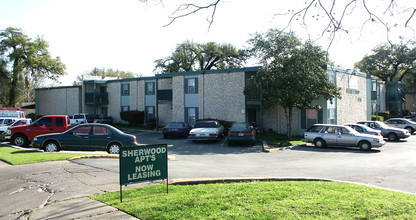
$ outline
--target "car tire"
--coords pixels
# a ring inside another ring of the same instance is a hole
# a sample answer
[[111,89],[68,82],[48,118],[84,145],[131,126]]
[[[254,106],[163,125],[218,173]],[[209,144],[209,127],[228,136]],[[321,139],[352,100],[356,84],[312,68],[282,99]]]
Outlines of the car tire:
[[388,136],[388,140],[391,141],[398,141],[399,140],[397,135],[394,133],[389,133]]
[[229,141],[227,142],[228,146],[233,146],[235,144],[233,142]]
[[405,129],[409,131],[410,134],[413,134],[414,133],[414,129],[411,127],[406,127]]
[[319,139],[315,139],[313,143],[314,143],[314,146],[319,148],[324,147],[326,147],[326,143],[323,139],[317,138]]
[[44,148],[43,147],[44,152],[58,152],[60,150],[59,147],[58,143],[55,141],[49,141],[45,143]]
[[367,141],[361,141],[359,144],[360,150],[364,150],[367,151],[371,149],[371,144]]
[[168,137],[169,136],[165,134],[163,135],[164,139],[167,139]]
[[12,135],[11,142],[11,143],[17,146],[22,147],[26,147],[28,144],[28,140],[26,136],[22,134],[17,134],[13,136]]
[[121,149],[121,145],[117,143],[112,143],[108,146],[107,151],[110,154],[119,154]]

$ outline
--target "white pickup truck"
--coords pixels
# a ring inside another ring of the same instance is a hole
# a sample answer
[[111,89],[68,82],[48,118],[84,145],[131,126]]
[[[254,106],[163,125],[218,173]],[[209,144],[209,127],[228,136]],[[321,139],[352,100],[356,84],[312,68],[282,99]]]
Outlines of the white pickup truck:
[[78,114],[74,114],[72,118],[70,120],[70,124],[74,126],[75,125],[86,123],[87,123],[87,115],[89,114],[80,113]]

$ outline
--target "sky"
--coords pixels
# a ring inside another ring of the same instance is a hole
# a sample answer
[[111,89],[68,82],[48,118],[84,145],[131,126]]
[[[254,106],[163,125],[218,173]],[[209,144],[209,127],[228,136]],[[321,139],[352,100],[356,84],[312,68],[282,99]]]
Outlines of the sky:
[[[210,16],[210,11],[202,11],[194,15],[179,19],[169,26],[163,27],[170,22],[169,17],[184,0],[149,0],[145,2],[140,0],[0,0],[0,30],[10,27],[21,28],[24,34],[33,39],[40,36],[49,43],[49,50],[53,58],[59,56],[61,60],[66,66],[66,75],[60,78],[60,83],[52,85],[70,86],[77,76],[90,71],[94,68],[109,68],[132,72],[144,76],[153,76],[154,61],[171,55],[177,45],[187,40],[197,43],[215,42],[220,43],[230,43],[240,49],[248,46],[247,41],[254,32],[263,33],[272,28],[285,28],[289,17],[278,15],[289,10],[301,7],[305,4],[305,0],[282,1],[258,0],[254,1],[250,0],[222,0],[218,6],[215,14],[214,21],[210,28],[207,20]],[[349,29],[349,33],[341,32],[337,35],[328,50],[330,59],[338,66],[351,70],[356,62],[360,60],[376,46],[387,41],[387,35],[382,26],[369,24],[363,25],[362,18],[358,15],[353,14],[344,20]],[[293,31],[303,40],[312,39],[326,50],[331,42],[327,36],[319,37],[322,31],[323,24],[319,24],[317,13],[316,17],[309,18],[307,25],[298,25],[294,22],[287,30]],[[414,38],[415,34],[407,29],[394,36],[388,36],[393,41],[398,39],[398,34],[407,38]],[[251,60],[246,66],[255,66],[260,65],[255,61]],[[396,0],[403,2],[412,0]]]

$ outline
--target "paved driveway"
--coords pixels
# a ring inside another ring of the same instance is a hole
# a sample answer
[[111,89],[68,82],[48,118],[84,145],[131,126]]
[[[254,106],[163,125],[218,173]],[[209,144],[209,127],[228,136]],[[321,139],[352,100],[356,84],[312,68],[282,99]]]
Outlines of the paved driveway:
[[[137,136],[140,143],[151,144],[168,143],[168,154],[175,157],[176,161],[169,161],[169,179],[195,178],[230,177],[268,177],[291,178],[316,178],[329,179],[366,184],[416,194],[416,146],[416,135],[398,142],[389,142],[382,148],[364,152],[354,148],[331,148],[297,147],[281,151],[269,153],[261,152],[261,146],[249,147],[228,147],[224,139],[218,143],[212,142],[201,142],[195,143],[185,139],[165,139],[158,133],[132,132]],[[77,162],[86,165],[103,168],[118,173],[118,161],[109,159],[101,160],[78,160]]]

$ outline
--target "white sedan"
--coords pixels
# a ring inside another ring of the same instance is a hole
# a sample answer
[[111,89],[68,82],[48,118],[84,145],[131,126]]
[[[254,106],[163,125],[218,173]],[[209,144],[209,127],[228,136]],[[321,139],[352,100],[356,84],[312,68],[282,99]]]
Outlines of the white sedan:
[[212,140],[219,141],[219,140],[224,134],[224,127],[217,121],[198,121],[190,132],[188,138],[195,142],[195,141],[200,140]]

